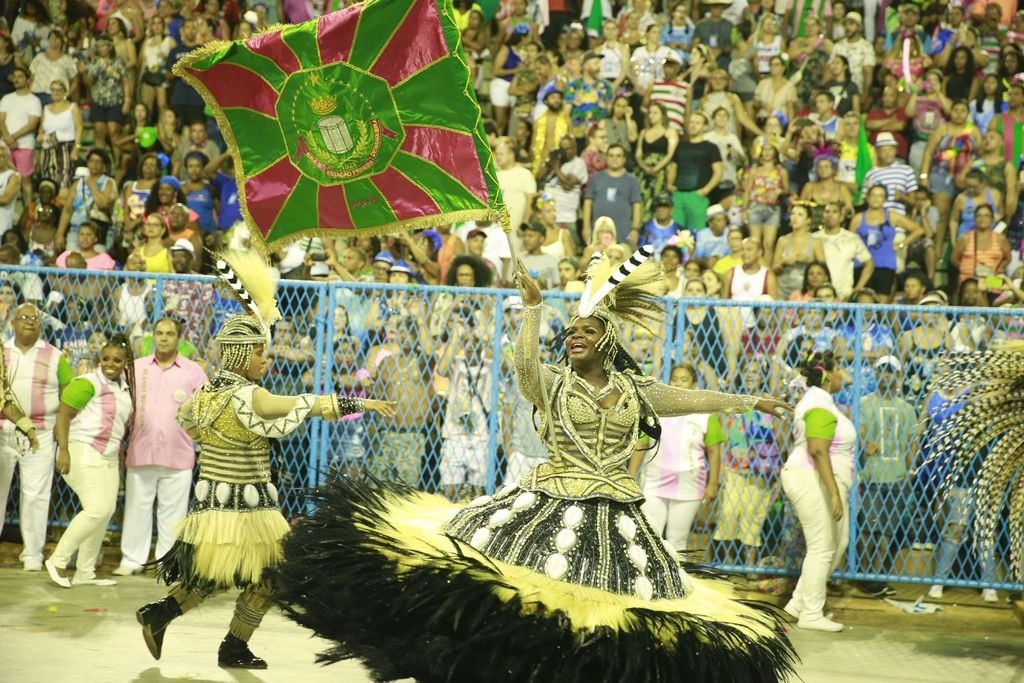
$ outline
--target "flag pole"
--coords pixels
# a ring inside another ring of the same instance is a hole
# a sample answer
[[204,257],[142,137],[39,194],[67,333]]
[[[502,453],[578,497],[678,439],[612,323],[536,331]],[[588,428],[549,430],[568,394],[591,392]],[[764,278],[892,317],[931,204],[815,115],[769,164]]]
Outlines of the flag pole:
[[[541,401],[543,405],[541,406],[551,443],[555,457],[559,457],[560,453],[551,412],[551,406],[546,386],[543,380],[543,376],[541,372],[542,364],[538,353],[537,362],[537,372],[539,379]],[[509,245],[511,257],[515,263],[520,263],[521,259],[516,242],[510,230],[505,233]],[[523,291],[520,285],[519,290],[522,297]]]

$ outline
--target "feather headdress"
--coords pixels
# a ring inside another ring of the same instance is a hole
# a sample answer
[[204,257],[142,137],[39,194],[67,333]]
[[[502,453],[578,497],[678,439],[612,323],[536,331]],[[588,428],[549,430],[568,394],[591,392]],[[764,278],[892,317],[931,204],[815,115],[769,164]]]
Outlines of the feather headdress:
[[620,320],[639,325],[655,336],[660,336],[665,314],[660,298],[665,292],[661,263],[650,259],[652,251],[649,245],[637,250],[624,264],[614,267],[606,255],[592,259],[587,271],[587,290],[578,310],[578,317],[602,316],[602,308]]
[[276,292],[277,280],[264,255],[255,248],[245,251],[233,250],[222,253],[216,261],[217,274],[223,282],[244,307],[262,323],[265,333],[269,336],[273,324],[281,319],[276,300]]
[[1009,503],[1012,568],[1017,579],[1024,578],[1024,342],[1016,341],[1003,344],[988,352],[961,353],[948,356],[937,366],[938,371],[932,381],[932,387],[944,402],[926,438],[927,464],[934,464],[941,473],[937,476],[946,496],[951,488],[967,488],[976,507],[974,522],[975,545],[980,557],[990,556],[995,546],[1004,504]]

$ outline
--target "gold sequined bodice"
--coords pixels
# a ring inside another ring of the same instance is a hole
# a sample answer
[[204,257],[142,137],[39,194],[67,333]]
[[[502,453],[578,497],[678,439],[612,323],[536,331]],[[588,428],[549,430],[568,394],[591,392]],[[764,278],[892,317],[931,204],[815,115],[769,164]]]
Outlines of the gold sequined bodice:
[[193,401],[193,413],[200,428],[199,444],[201,448],[198,460],[200,478],[231,483],[267,483],[270,479],[270,443],[267,437],[257,434],[243,425],[232,403],[233,394],[241,389],[238,385],[215,390],[208,385],[195,394]]

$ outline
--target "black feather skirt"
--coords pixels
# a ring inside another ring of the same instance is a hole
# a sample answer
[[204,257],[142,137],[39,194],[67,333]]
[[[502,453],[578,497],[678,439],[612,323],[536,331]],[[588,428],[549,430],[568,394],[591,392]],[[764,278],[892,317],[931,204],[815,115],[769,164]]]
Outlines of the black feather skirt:
[[361,659],[377,682],[410,677],[423,683],[452,682],[620,683],[701,681],[755,683],[785,680],[792,671],[794,652],[769,606],[737,600],[730,585],[705,573],[699,579],[680,569],[635,504],[603,500],[563,500],[513,487],[465,506],[397,485],[338,479],[321,492],[317,512],[297,526],[284,541],[285,560],[271,574],[275,600],[289,617],[335,644],[318,659],[326,663],[352,658]]

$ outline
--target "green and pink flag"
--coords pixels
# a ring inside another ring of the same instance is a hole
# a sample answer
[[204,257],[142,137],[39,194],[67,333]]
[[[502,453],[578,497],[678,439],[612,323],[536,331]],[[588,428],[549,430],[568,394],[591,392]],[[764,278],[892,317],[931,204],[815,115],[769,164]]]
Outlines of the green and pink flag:
[[213,109],[235,162],[243,214],[273,248],[308,234],[385,233],[471,220],[508,221],[497,180],[497,176],[449,0],[371,0],[302,24],[278,27],[243,41],[210,43],[179,60],[173,71],[195,87]]

